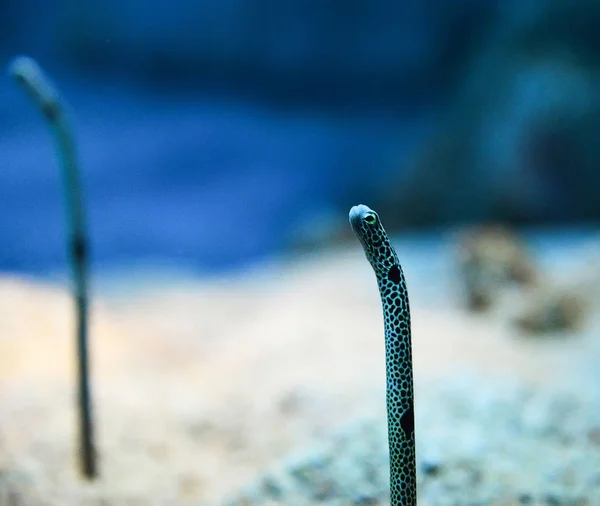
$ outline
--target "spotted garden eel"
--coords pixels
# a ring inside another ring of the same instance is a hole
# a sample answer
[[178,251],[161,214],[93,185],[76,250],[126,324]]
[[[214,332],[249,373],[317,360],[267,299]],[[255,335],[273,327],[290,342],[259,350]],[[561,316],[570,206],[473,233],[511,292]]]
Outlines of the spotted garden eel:
[[388,436],[390,459],[390,506],[416,506],[416,471],[414,417],[413,370],[412,361],[410,313],[408,295],[405,279],[396,253],[390,242],[377,214],[365,205],[357,205],[350,210],[349,217],[352,228],[363,247],[365,254],[375,273],[382,302],[384,320],[386,357]]

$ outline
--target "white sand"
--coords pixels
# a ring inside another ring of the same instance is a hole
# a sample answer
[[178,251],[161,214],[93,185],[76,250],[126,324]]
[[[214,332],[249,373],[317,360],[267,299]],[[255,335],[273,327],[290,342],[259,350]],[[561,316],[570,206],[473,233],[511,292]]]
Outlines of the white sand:
[[[25,504],[37,504],[36,498],[45,498],[40,504],[212,504],[260,474],[270,463],[317,441],[326,441],[331,431],[366,413],[378,416],[384,413],[383,325],[375,279],[361,252],[355,247],[351,252],[334,252],[318,258],[288,262],[238,279],[152,283],[123,297],[113,293],[94,298],[92,330],[94,400],[102,478],[91,485],[77,478],[73,375],[72,302],[62,289],[13,278],[0,279],[0,488],[15,490]],[[595,322],[580,335],[557,339],[527,339],[519,337],[502,316],[473,316],[461,311],[459,296],[446,287],[447,297],[429,297],[435,287],[419,285],[420,279],[405,265],[412,298],[415,375],[418,396],[424,398],[431,387],[467,373],[478,381],[510,380],[527,385],[562,388],[582,388],[600,364],[599,341],[594,339]]]

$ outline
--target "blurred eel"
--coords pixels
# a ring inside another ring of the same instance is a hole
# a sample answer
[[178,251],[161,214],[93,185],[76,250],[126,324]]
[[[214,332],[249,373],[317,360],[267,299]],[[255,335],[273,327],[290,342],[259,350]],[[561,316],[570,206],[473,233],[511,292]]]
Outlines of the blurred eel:
[[87,242],[83,201],[75,146],[67,118],[58,93],[46,77],[36,61],[29,57],[21,56],[14,59],[9,67],[9,74],[17,80],[40,110],[47,121],[53,135],[61,164],[66,210],[68,237],[68,245],[73,275],[74,294],[77,312],[78,374],[78,394],[81,447],[80,448],[81,468],[84,476],[91,479],[97,476],[97,469],[93,438],[93,427],[90,396],[88,354],[87,346],[88,268]]

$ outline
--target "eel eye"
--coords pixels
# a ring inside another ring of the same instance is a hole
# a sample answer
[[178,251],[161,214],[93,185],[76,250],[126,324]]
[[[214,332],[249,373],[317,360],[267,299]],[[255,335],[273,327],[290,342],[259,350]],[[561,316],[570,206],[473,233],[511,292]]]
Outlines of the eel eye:
[[377,221],[376,215],[372,214],[373,213],[369,213],[364,216],[364,220],[367,224],[372,225],[374,225]]

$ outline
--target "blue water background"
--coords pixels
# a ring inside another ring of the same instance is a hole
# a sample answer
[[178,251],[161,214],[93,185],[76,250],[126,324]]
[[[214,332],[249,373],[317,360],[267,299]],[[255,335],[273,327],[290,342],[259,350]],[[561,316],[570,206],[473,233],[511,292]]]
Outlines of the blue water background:
[[[302,225],[302,220],[335,209],[342,215],[358,200],[366,201],[389,174],[400,169],[403,155],[413,149],[431,124],[426,107],[408,104],[392,113],[384,110],[325,111],[276,105],[230,95],[147,92],[134,85],[86,80],[65,74],[62,80],[54,76],[66,98],[79,149],[94,269],[103,269],[125,264],[173,262],[210,272],[242,267],[286,248],[294,230]],[[65,223],[59,165],[51,135],[39,114],[17,86],[6,77],[0,85],[1,138],[0,203],[0,270],[41,274],[66,268]]]

